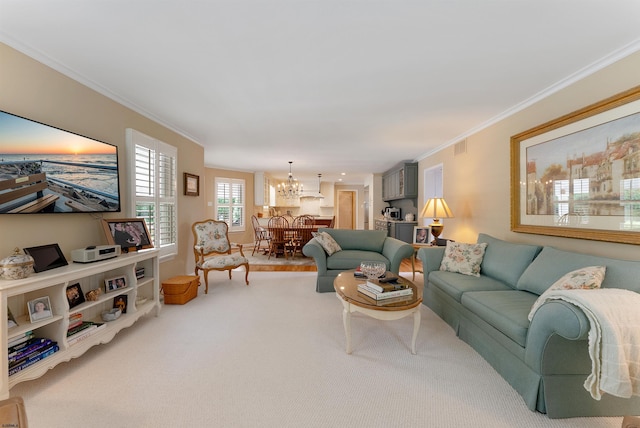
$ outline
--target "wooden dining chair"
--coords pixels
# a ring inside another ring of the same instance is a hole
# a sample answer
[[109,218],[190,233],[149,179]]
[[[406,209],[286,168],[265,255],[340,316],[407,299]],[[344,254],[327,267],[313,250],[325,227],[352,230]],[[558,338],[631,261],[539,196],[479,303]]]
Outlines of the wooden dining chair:
[[312,237],[312,233],[315,221],[313,217],[309,215],[302,215],[295,218],[292,224],[292,233],[291,246],[292,256],[299,252],[302,254],[302,248]]
[[[252,214],[252,223],[254,231],[254,245],[252,253],[252,257],[257,249],[259,252],[264,249],[265,255],[269,250],[269,245],[270,237],[267,228],[261,226],[256,216]],[[266,244],[265,247],[261,247],[263,242]]]
[[[195,259],[195,275],[199,275],[200,270],[204,271],[205,289],[205,294],[208,294],[208,274],[210,270],[222,271],[227,270],[230,280],[232,276],[231,271],[243,265],[246,271],[245,278],[246,285],[249,285],[248,277],[249,271],[249,263],[243,252],[242,244],[235,244],[230,242],[228,236],[228,226],[226,222],[210,219],[194,223],[192,227],[194,239],[194,244],[193,248]],[[239,252],[233,252],[236,248]]]
[[282,253],[288,260],[288,253],[291,248],[291,240],[289,236],[290,228],[288,220],[282,216],[270,217],[267,228],[270,238],[268,260],[273,254],[277,255]]

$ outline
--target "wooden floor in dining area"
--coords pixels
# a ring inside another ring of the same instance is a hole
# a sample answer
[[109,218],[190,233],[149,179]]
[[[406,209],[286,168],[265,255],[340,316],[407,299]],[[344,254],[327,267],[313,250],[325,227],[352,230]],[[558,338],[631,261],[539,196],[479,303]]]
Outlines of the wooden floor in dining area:
[[[253,271],[309,271],[313,272],[317,270],[315,265],[309,266],[285,265],[251,265],[250,270]],[[400,272],[412,272],[412,267],[410,259],[404,259],[401,263]],[[422,266],[420,260],[416,260],[415,265],[416,270],[421,270]]]

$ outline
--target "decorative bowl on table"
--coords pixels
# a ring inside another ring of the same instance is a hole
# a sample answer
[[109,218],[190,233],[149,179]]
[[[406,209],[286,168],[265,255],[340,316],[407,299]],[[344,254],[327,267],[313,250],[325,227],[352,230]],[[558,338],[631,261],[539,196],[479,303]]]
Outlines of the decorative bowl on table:
[[360,267],[362,273],[370,280],[376,279],[384,275],[386,271],[386,265],[384,262],[368,261],[362,261]]

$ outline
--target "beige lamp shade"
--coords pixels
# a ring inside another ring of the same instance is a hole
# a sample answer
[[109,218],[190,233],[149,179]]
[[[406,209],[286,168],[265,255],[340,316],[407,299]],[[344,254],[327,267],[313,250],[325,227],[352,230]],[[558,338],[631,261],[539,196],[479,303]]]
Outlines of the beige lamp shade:
[[443,198],[431,198],[426,203],[420,215],[422,218],[433,218],[433,222],[430,225],[432,235],[437,239],[442,232],[444,225],[440,223],[440,218],[453,218],[454,216],[451,210]]

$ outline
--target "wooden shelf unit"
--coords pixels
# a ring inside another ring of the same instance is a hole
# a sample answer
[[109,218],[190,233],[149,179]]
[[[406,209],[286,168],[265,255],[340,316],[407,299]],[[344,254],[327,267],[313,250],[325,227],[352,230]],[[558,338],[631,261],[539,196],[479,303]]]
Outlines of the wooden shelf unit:
[[[121,255],[112,259],[86,264],[71,263],[66,266],[35,274],[21,280],[0,280],[0,295],[2,307],[10,309],[19,326],[9,329],[7,316],[2,317],[0,328],[3,339],[0,372],[0,399],[10,398],[10,388],[21,382],[38,378],[57,365],[80,356],[93,346],[111,341],[119,331],[132,325],[141,317],[151,313],[157,316],[160,310],[158,249],[151,249]],[[8,352],[8,342],[12,339],[32,330],[36,337],[47,338],[57,342],[60,350],[9,377]],[[127,310],[118,319],[109,322],[93,334],[70,345],[67,341],[66,333],[69,325],[69,315],[82,313],[84,321],[104,322],[101,317],[102,312],[113,308],[114,297],[127,294]],[[30,323],[26,302],[45,296],[49,297],[53,318]],[[87,301],[70,309],[66,295],[66,288],[76,283],[80,284],[83,294],[95,289],[101,289],[102,293],[96,301]],[[125,276],[127,287],[105,294],[104,279]],[[136,267],[144,267],[144,277],[136,279]]]

